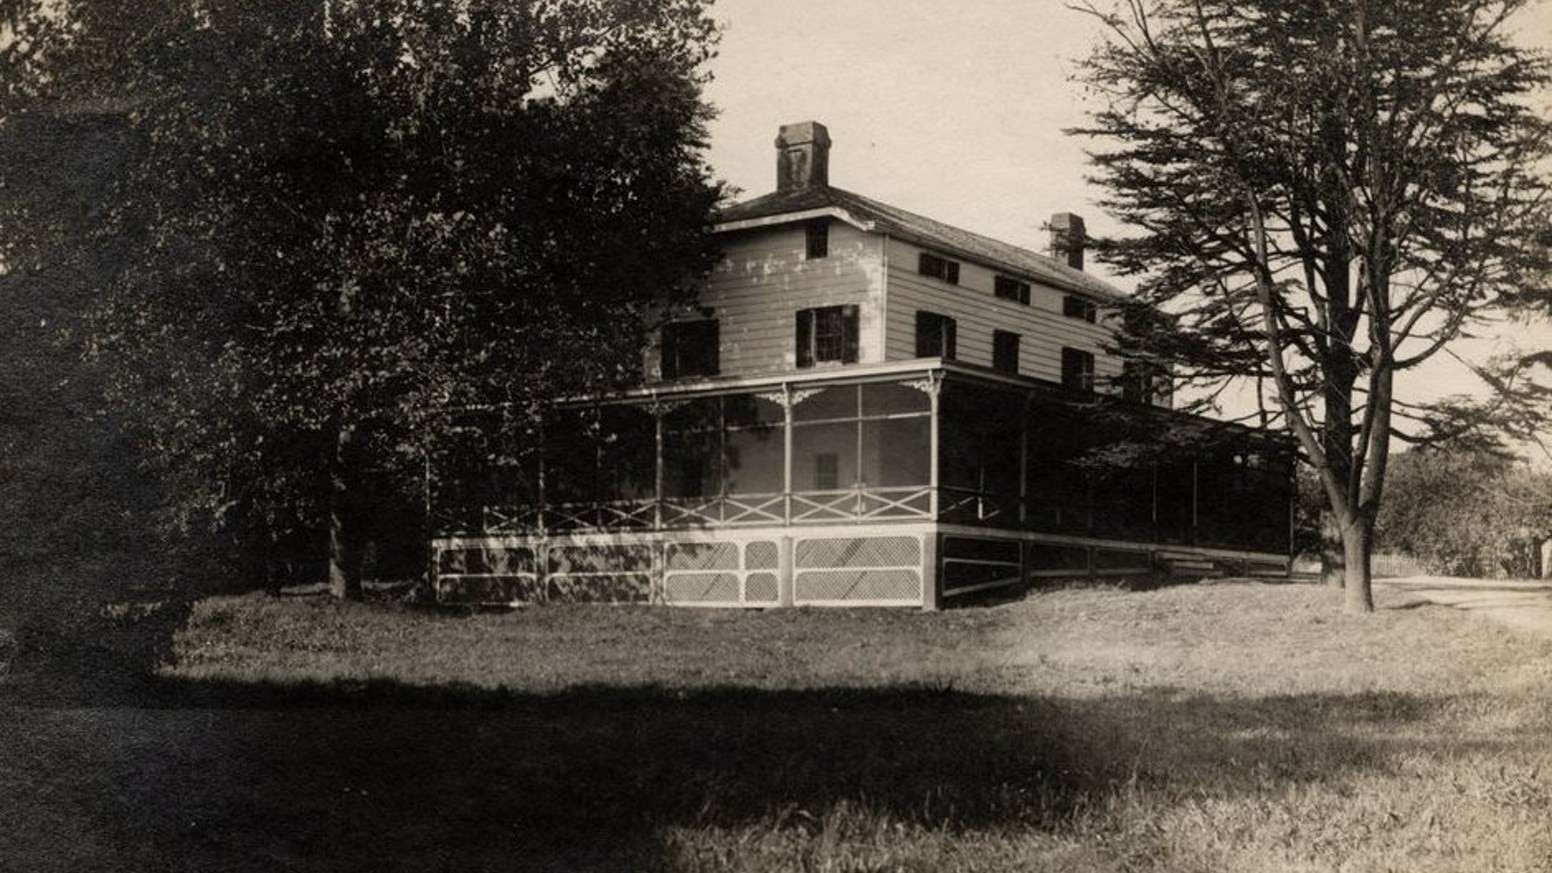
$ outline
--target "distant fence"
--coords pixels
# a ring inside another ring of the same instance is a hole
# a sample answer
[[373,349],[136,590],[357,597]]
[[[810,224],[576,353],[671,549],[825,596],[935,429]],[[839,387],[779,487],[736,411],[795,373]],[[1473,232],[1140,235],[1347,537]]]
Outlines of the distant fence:
[[[1432,570],[1418,559],[1410,555],[1395,553],[1376,553],[1371,556],[1371,572],[1374,577],[1403,577],[1432,574]],[[1298,574],[1318,574],[1321,568],[1318,556],[1307,554],[1299,555],[1294,564],[1294,572]]]

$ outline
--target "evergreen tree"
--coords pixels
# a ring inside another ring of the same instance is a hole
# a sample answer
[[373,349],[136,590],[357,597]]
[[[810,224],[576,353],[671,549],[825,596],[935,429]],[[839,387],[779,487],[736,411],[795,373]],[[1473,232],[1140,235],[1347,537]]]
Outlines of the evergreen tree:
[[1247,381],[1257,390],[1261,422],[1289,428],[1319,477],[1340,542],[1348,609],[1370,611],[1369,555],[1392,439],[1426,439],[1451,425],[1442,408],[1411,402],[1395,392],[1396,375],[1432,359],[1504,307],[1545,304],[1548,294],[1546,181],[1537,169],[1548,153],[1548,126],[1529,102],[1549,81],[1545,59],[1510,42],[1505,25],[1525,0],[1125,0],[1120,14],[1101,14],[1109,37],[1084,63],[1080,75],[1102,104],[1082,133],[1098,139],[1092,159],[1109,210],[1138,235],[1105,244],[1100,255],[1124,273],[1140,275],[1138,326],[1159,309],[1127,354],[1169,360],[1184,383],[1212,390]]

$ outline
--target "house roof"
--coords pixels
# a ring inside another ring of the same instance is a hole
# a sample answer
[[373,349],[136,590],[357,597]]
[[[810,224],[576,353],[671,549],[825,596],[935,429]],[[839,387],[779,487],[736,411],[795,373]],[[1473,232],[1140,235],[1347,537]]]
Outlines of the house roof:
[[838,210],[863,229],[883,233],[969,260],[978,261],[1024,277],[1105,300],[1118,301],[1126,299],[1124,294],[1100,279],[1045,255],[962,229],[833,186],[813,186],[805,188],[775,192],[727,207],[717,220],[719,229],[732,230],[742,223],[791,215],[793,221],[808,217],[817,211]]

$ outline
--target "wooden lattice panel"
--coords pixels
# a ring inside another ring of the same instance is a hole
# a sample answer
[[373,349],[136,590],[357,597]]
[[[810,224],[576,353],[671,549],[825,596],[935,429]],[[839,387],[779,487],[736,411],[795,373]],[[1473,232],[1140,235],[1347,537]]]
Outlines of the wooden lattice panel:
[[747,574],[745,582],[745,602],[753,604],[774,604],[779,600],[778,580],[775,573],[758,572]]
[[844,538],[808,539],[798,541],[795,545],[795,564],[800,569],[883,567],[906,567],[919,566],[921,558],[920,542],[914,537],[850,537]]
[[916,604],[922,599],[920,570],[896,569],[809,571],[797,574],[795,600],[806,603],[887,603]]
[[776,543],[767,541],[749,542],[745,548],[745,560],[744,565],[747,569],[774,570],[778,565],[778,553]]
[[694,573],[678,573],[667,575],[664,584],[664,599],[669,603],[740,603],[740,577],[738,573],[724,572],[710,573],[698,572]]
[[794,601],[799,604],[828,605],[913,605],[922,603],[923,595],[920,540],[914,537],[887,536],[803,539],[794,543]]
[[670,571],[733,570],[739,569],[739,547],[737,543],[722,542],[720,543],[669,543],[665,548],[665,567]]

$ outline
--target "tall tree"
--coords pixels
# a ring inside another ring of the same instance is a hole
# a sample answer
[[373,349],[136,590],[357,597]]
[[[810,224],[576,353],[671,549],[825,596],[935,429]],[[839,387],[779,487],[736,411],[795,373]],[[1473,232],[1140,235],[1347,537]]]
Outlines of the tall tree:
[[1127,0],[1113,14],[1086,7],[1106,24],[1107,39],[1085,60],[1079,75],[1102,103],[1081,133],[1098,139],[1091,157],[1109,211],[1139,234],[1103,245],[1101,255],[1124,273],[1140,275],[1139,312],[1163,311],[1127,352],[1170,360],[1183,382],[1201,389],[1204,406],[1231,384],[1251,385],[1262,423],[1288,427],[1319,478],[1341,541],[1348,609],[1372,611],[1368,558],[1392,440],[1423,440],[1447,424],[1437,408],[1396,395],[1396,377],[1448,350],[1502,307],[1547,299],[1547,250],[1536,241],[1548,225],[1547,185],[1537,166],[1548,156],[1548,127],[1529,102],[1549,81],[1546,61],[1510,41],[1505,25],[1526,0]]
[[430,0],[27,0],[11,16],[13,37],[0,60],[18,84],[9,89],[3,115],[50,114],[73,102],[107,106],[126,124],[125,168],[92,211],[91,240],[117,239],[123,250],[85,333],[90,353],[110,366],[113,398],[131,417],[146,456],[172,486],[178,525],[245,531],[262,545],[326,528],[332,591],[359,597],[363,524],[421,471],[448,407],[498,403],[531,410],[556,394],[604,388],[628,376],[638,362],[644,307],[663,294],[688,289],[713,261],[708,218],[720,194],[702,157],[707,109],[699,94],[716,32],[700,0],[469,0],[459,4]]

